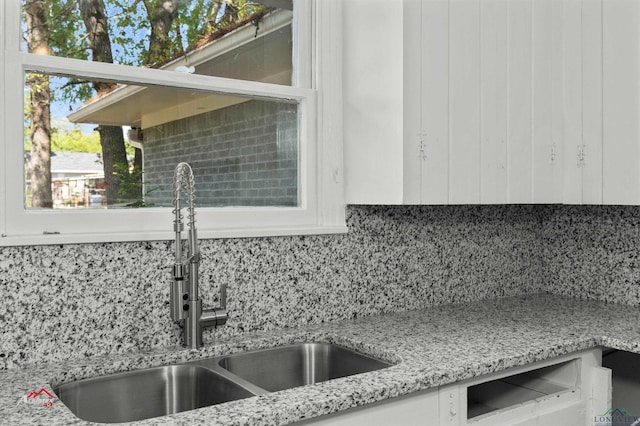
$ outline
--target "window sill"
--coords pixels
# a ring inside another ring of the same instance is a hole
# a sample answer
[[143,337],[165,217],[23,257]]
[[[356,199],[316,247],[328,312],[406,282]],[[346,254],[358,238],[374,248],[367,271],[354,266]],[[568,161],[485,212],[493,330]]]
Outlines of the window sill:
[[[130,242],[174,240],[175,235],[172,231],[162,232],[118,233],[109,232],[68,234],[24,235],[13,235],[0,237],[0,246],[19,246],[101,243],[114,242]],[[263,237],[275,237],[330,234],[345,234],[348,230],[346,225],[322,226],[278,227],[253,228],[249,229],[244,228],[216,230],[198,230],[198,239],[221,239]]]

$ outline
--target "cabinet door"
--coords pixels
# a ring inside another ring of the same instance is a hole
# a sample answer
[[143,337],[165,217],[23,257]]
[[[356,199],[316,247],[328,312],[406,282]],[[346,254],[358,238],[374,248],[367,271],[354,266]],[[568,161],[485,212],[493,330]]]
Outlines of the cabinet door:
[[[532,7],[534,2],[522,1],[509,1],[507,8],[507,54],[505,62],[507,69],[507,110],[508,172],[507,176],[508,184],[507,200],[511,203],[531,203],[533,199],[533,134],[533,69],[533,26]],[[534,117],[540,122],[547,117]]]
[[421,8],[421,126],[407,129],[406,135],[422,134],[425,142],[421,176],[421,203],[482,203],[640,204],[640,3],[636,0],[485,0],[481,2],[466,0],[423,0]]
[[602,24],[603,14],[603,0],[584,0],[582,3],[581,18],[582,50],[582,142],[584,159],[581,163],[582,173],[582,204],[601,204],[603,200],[603,64],[603,28]]
[[531,6],[532,21],[531,26],[532,33],[531,44],[532,84],[531,133],[533,151],[532,202],[537,203],[561,203],[563,195],[563,173],[562,154],[563,142],[562,133],[563,129],[562,92],[562,27],[561,18],[562,2],[555,0],[535,0]]
[[602,191],[604,204],[640,204],[640,107],[639,103],[640,93],[640,70],[639,66],[640,46],[640,3],[636,0],[601,0],[603,33],[603,60],[602,64],[603,80],[603,116]]
[[[382,204],[478,204],[509,203],[640,204],[640,0],[408,0],[391,7],[384,0],[348,0],[343,3],[349,19],[345,31],[345,189],[347,203]],[[383,21],[385,32],[378,28]]]
[[345,19],[343,31],[344,39],[343,74],[344,94],[344,153],[345,175],[345,201],[350,204],[403,204],[403,166],[403,11],[401,2],[396,2],[398,7],[389,7],[387,0],[349,0],[342,2],[344,15],[350,18]]
[[506,61],[508,44],[507,39],[507,0],[494,0],[481,2],[481,11],[482,21],[480,39],[481,59],[480,79],[481,91],[481,158],[481,201],[488,204],[501,203],[507,203],[507,167],[508,163],[507,136],[507,70]]
[[480,104],[481,97],[479,73],[481,60],[480,55],[480,3],[476,0],[450,0],[449,11],[449,147],[450,156],[449,171],[449,203],[454,204],[480,203],[481,174],[480,165],[481,152],[480,145]]
[[640,48],[640,3],[636,0],[561,0],[562,36],[562,82],[564,158],[564,193],[563,202],[569,204],[640,204],[640,70],[639,66]]
[[[417,81],[420,89],[409,94],[417,98],[415,111],[418,125],[408,128],[407,135],[414,138],[419,145],[420,149],[412,152],[420,158],[420,204],[449,204],[449,175],[450,171],[449,124],[449,0],[421,1],[421,7],[416,14],[419,19],[418,30],[413,34],[419,43],[417,54],[419,61],[419,72],[412,81]],[[407,64],[407,69],[413,69],[411,64]],[[410,35],[406,34],[405,38],[410,39]]]
[[582,204],[582,186],[583,156],[584,149],[582,137],[582,43],[581,39],[582,33],[581,21],[582,9],[582,0],[561,0],[562,9],[558,10],[561,14],[562,30],[561,38],[562,50],[561,62],[562,77],[563,137],[564,169],[564,189],[563,202],[570,204]]
[[560,31],[562,23],[556,15],[561,12],[553,0],[526,1],[486,0],[481,2],[470,0],[423,0],[422,4],[421,47],[421,127],[405,134],[423,133],[426,144],[421,176],[422,184],[421,199],[423,203],[444,202],[451,204],[532,203],[554,203],[562,200],[562,165],[560,161],[562,145],[562,99],[558,92],[562,85]]

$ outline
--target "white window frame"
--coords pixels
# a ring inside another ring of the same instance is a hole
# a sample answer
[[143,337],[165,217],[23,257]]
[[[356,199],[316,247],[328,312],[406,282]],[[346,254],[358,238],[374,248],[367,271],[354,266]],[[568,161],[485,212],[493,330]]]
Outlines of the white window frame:
[[0,107],[2,124],[0,188],[0,246],[20,245],[165,240],[174,239],[171,208],[54,210],[53,209],[24,209],[23,143],[8,143],[23,139],[24,71],[31,70],[54,74],[73,74],[89,78],[115,80],[136,84],[157,84],[186,89],[198,89],[275,100],[296,100],[300,106],[300,205],[296,207],[252,207],[196,208],[198,233],[201,238],[222,238],[341,233],[346,232],[342,177],[341,18],[340,0],[300,0],[296,2],[294,23],[299,25],[303,18],[312,31],[299,31],[300,37],[294,55],[300,73],[296,78],[299,88],[263,83],[101,63],[20,52],[20,0],[5,0],[0,10],[0,93],[4,94]]

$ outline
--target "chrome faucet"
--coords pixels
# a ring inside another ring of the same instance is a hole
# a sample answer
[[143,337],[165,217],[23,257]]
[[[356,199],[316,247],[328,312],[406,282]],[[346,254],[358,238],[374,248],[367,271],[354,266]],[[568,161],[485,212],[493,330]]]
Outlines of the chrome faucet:
[[[189,164],[182,162],[176,166],[173,179],[175,249],[175,262],[173,266],[173,279],[171,285],[170,299],[171,316],[174,321],[184,320],[184,337],[183,346],[190,348],[198,348],[203,346],[202,339],[202,332],[205,327],[214,327],[225,324],[228,318],[226,310],[226,284],[221,284],[220,289],[220,306],[212,309],[202,310],[202,301],[199,297],[198,290],[198,273],[200,257],[195,222],[195,184],[193,172]],[[188,204],[188,240],[186,257],[183,253],[183,247],[182,232],[184,228],[181,203],[183,189],[186,193]]]

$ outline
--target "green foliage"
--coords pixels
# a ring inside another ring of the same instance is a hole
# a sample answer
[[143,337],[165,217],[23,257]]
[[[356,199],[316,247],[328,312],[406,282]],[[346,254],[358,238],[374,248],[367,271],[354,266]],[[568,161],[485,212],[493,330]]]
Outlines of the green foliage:
[[[229,27],[235,23],[267,9],[264,5],[248,0],[178,0],[178,12],[168,33],[167,51],[160,54],[163,62],[180,55],[194,46],[209,33]],[[105,10],[108,16],[109,34],[115,63],[136,66],[145,66],[148,59],[149,41],[151,32],[149,11],[165,0],[105,0]],[[86,60],[90,59],[89,39],[78,8],[77,0],[45,0],[48,13],[47,20],[50,33],[49,45],[53,55]],[[52,86],[52,102],[60,101],[67,102],[71,105],[83,102],[95,95],[91,82],[70,78],[64,78]]]
[[[127,207],[149,207],[155,205],[152,203],[147,203],[142,195],[143,187],[143,181],[142,177],[144,172],[140,169],[131,167],[129,164],[116,163],[114,166],[115,170],[112,174],[119,176],[120,180],[120,186],[118,191],[120,198],[119,196],[118,202],[125,203]],[[154,188],[147,191],[145,195],[149,194],[155,190]]]
[[[178,12],[173,16],[163,51],[150,54],[151,24],[156,8],[166,6],[167,0],[104,0],[104,11],[107,16],[109,36],[114,63],[135,66],[157,66],[183,54],[214,34],[222,35],[249,19],[255,14],[263,13],[268,7],[249,0],[177,0]],[[49,46],[52,55],[91,61],[90,39],[76,0],[41,0],[47,13],[46,24],[49,30]],[[98,83],[72,77],[50,75],[50,103],[59,109],[62,104],[73,110],[96,94]],[[59,124],[52,126],[52,151],[83,152],[102,152],[98,132],[84,133],[79,125],[71,127]],[[120,178],[119,194],[126,203],[135,200],[131,205],[145,206],[142,194],[142,171],[121,163],[115,172]],[[29,102],[25,102],[25,151],[31,148],[29,125]],[[134,148],[126,144],[127,155],[132,158]],[[24,31],[29,31],[27,23],[23,22]],[[28,34],[23,34],[24,40],[28,39]],[[22,0],[23,8],[26,0]]]
[[[178,13],[172,24],[168,35],[170,40],[171,51],[165,52],[167,57],[174,57],[193,45],[210,32],[219,29],[268,9],[263,4],[249,0],[178,0]],[[144,66],[150,37],[150,21],[148,12],[165,0],[105,0],[105,10],[108,16],[109,32],[115,63],[137,66]],[[86,60],[90,59],[89,39],[77,5],[77,0],[45,0],[48,13],[47,20],[50,32],[49,44],[53,55]]]
[[77,125],[69,129],[62,127],[54,127],[54,131],[52,133],[51,148],[53,152],[75,152],[98,153],[102,152],[99,135],[96,131],[89,134],[83,132],[81,126]]
[[110,14],[109,18],[110,28],[110,35],[114,58],[114,62],[126,65],[136,66],[140,66],[144,64],[144,58],[148,48],[148,43],[144,41],[150,35],[149,23],[146,13],[143,0],[112,0],[109,2]]
[[191,35],[189,39],[192,43],[211,34],[223,34],[234,28],[238,22],[244,21],[252,16],[266,11],[269,8],[259,3],[246,0],[215,0],[208,2],[209,14],[203,22],[206,25],[197,25],[199,33]]
[[89,59],[89,54],[87,48],[88,44],[86,35],[84,32],[84,25],[78,14],[77,7],[77,0],[47,0],[49,15],[47,19],[50,32],[49,46],[53,54],[57,56],[73,57],[79,59]]
[[[73,152],[96,153],[102,153],[99,134],[96,132],[84,133],[80,125],[75,125],[71,127],[62,123],[52,126],[51,143],[51,148],[52,152]],[[25,129],[24,150],[31,151],[31,139],[29,135],[28,123],[26,123]],[[132,152],[133,154],[133,148],[130,148]]]

